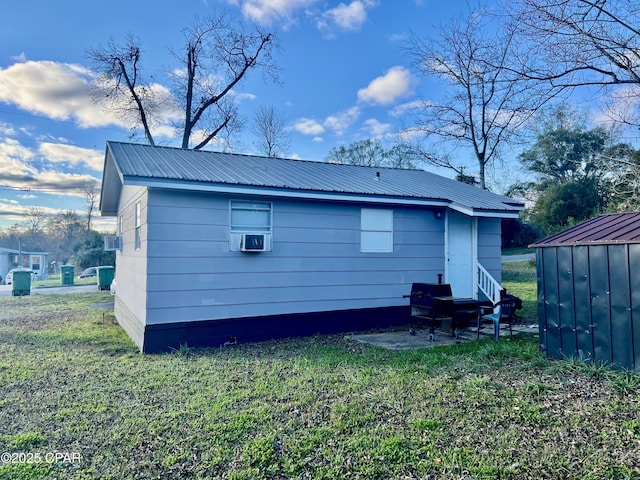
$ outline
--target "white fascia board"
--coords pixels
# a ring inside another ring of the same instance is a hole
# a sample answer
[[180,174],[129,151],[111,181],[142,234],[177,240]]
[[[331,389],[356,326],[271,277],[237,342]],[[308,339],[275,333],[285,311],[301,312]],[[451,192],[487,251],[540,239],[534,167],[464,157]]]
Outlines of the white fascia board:
[[476,209],[458,204],[452,203],[447,206],[453,210],[468,216],[472,217],[495,218],[512,218],[516,219],[519,218],[519,210],[496,210]]

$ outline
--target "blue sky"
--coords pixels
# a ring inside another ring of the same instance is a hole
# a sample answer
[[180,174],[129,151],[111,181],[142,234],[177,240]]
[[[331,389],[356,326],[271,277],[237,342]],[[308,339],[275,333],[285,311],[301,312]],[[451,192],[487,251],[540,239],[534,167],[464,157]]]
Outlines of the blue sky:
[[[0,208],[0,227],[24,221],[24,214],[35,205],[52,214],[65,209],[84,210],[83,185],[100,180],[106,140],[130,141],[130,130],[121,120],[98,107],[91,99],[88,87],[94,77],[85,51],[105,44],[111,39],[120,41],[130,32],[142,40],[145,71],[161,84],[167,84],[161,73],[179,65],[169,51],[183,45],[182,29],[199,17],[225,10],[238,19],[255,22],[278,34],[280,48],[274,60],[282,68],[280,85],[264,81],[255,71],[236,91],[239,107],[248,124],[259,106],[273,106],[284,115],[292,139],[288,157],[322,161],[333,147],[368,138],[391,140],[412,122],[405,109],[418,98],[436,99],[439,90],[412,71],[410,60],[402,48],[409,31],[427,36],[436,26],[468,11],[467,0],[351,0],[335,1],[313,0],[141,0],[77,1],[30,0],[23,2],[4,2],[0,8]],[[247,132],[234,148],[241,153],[255,153],[254,138]],[[112,219],[97,219],[96,228],[113,229]],[[164,145],[177,145],[177,140],[162,137],[156,140]]]

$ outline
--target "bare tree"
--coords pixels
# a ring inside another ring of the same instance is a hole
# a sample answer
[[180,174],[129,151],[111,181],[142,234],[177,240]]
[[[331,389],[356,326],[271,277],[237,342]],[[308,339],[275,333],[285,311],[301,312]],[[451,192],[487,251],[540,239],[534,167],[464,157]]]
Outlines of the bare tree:
[[63,264],[67,262],[71,257],[73,253],[73,248],[76,243],[85,240],[88,233],[85,228],[85,224],[77,212],[71,210],[67,210],[51,216],[47,220],[46,230],[49,240],[49,244],[47,249],[51,254],[51,258]]
[[26,216],[26,231],[25,233],[33,237],[39,236],[43,233],[46,223],[47,216],[42,208],[37,206],[33,206],[28,209]]
[[379,139],[364,139],[350,144],[332,148],[326,159],[327,163],[332,163],[365,166],[376,167],[383,167],[405,169],[416,169],[425,161],[426,155],[420,148],[408,143],[398,143],[388,148],[384,147]]
[[509,15],[520,25],[519,37],[520,41],[519,54],[512,57],[513,71],[530,79],[547,81],[556,88],[569,89],[588,86],[603,87],[605,92],[610,92],[611,87],[616,87],[616,102],[628,107],[632,99],[633,109],[614,108],[610,110],[621,122],[639,124],[637,106],[640,95],[640,15],[640,4],[635,0],[510,0],[503,5]]
[[85,202],[87,217],[86,230],[90,232],[93,218],[93,215],[97,208],[99,197],[100,188],[94,183],[92,184],[88,184],[84,186]]
[[384,166],[386,161],[386,152],[379,140],[368,139],[355,142],[349,145],[342,145],[331,149],[326,159],[327,163],[332,163],[365,166],[374,166],[372,167]]
[[[470,148],[478,165],[480,188],[486,188],[486,168],[501,155],[503,148],[510,142],[532,114],[552,97],[553,93],[539,82],[527,81],[505,68],[506,63],[513,51],[515,30],[507,25],[494,25],[495,18],[479,12],[471,12],[467,18],[456,20],[441,27],[437,38],[423,39],[413,33],[406,48],[419,72],[442,81],[448,87],[442,101],[424,100],[416,115],[417,127],[434,140],[436,144]],[[460,175],[464,175],[464,167],[452,161],[452,157],[440,156],[436,162],[437,166],[453,169]]]
[[102,81],[94,93],[97,99],[105,101],[106,105],[118,115],[140,123],[144,132],[147,142],[151,145],[155,145],[151,131],[149,115],[150,101],[153,95],[152,89],[144,83],[140,62],[142,53],[139,40],[129,34],[121,45],[112,40],[104,47],[89,50],[87,55],[94,62],[96,70],[103,76]]
[[610,206],[621,212],[628,211],[637,211],[640,206],[640,149],[625,157],[619,155],[611,156],[607,159],[607,166],[609,170],[614,170],[617,174],[613,179],[611,183],[610,202]]
[[[273,62],[272,54],[275,44],[275,36],[256,27],[252,32],[246,32],[241,25],[233,26],[227,14],[220,14],[203,20],[196,20],[193,25],[184,30],[185,44],[179,53],[174,53],[181,63],[180,68],[173,70],[172,100],[183,109],[184,118],[181,124],[182,134],[181,148],[201,149],[223,133],[230,134],[241,125],[234,101],[234,90],[252,69],[260,69],[266,76],[276,80],[278,71]],[[111,107],[120,105],[120,111],[129,115],[134,114],[150,145],[156,144],[152,132],[153,122],[159,117],[161,109],[166,107],[166,97],[161,99],[157,89],[144,82],[141,65],[142,49],[138,40],[130,36],[120,45],[112,41],[107,46],[89,50],[87,54],[103,77],[102,87],[98,94],[100,98],[112,99]],[[127,99],[124,103],[119,103],[123,97]]]
[[261,106],[256,113],[252,127],[252,131],[257,137],[254,143],[260,150],[261,153],[269,157],[278,157],[286,154],[290,146],[290,136],[286,129],[286,123],[284,115],[272,106]]

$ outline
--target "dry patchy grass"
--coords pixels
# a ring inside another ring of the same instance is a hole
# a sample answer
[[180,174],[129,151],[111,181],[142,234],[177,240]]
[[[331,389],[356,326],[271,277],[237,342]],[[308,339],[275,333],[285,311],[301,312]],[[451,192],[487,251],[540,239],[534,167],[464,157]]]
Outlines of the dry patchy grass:
[[140,356],[118,325],[102,321],[102,311],[89,306],[106,298],[98,293],[0,298],[0,453],[19,454],[78,453],[80,461],[31,462],[0,462],[0,479],[106,478],[319,479],[607,479],[640,478],[640,382],[636,373],[612,371],[605,366],[547,360],[540,355],[534,335],[424,349],[396,352],[350,342],[337,335],[240,345],[222,349],[182,349],[171,354]]

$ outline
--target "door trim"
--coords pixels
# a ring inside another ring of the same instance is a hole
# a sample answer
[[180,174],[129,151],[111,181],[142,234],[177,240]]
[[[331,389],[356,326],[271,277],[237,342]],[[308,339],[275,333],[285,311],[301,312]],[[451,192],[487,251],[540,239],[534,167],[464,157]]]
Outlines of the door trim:
[[[477,268],[478,260],[478,226],[477,217],[470,217],[456,211],[455,215],[461,215],[470,219],[471,253],[471,262],[469,274],[471,278],[472,297],[477,300],[478,296]],[[445,259],[445,282],[450,283],[450,279],[449,262],[451,257],[449,249],[450,217],[453,214],[447,210],[445,217]]]

